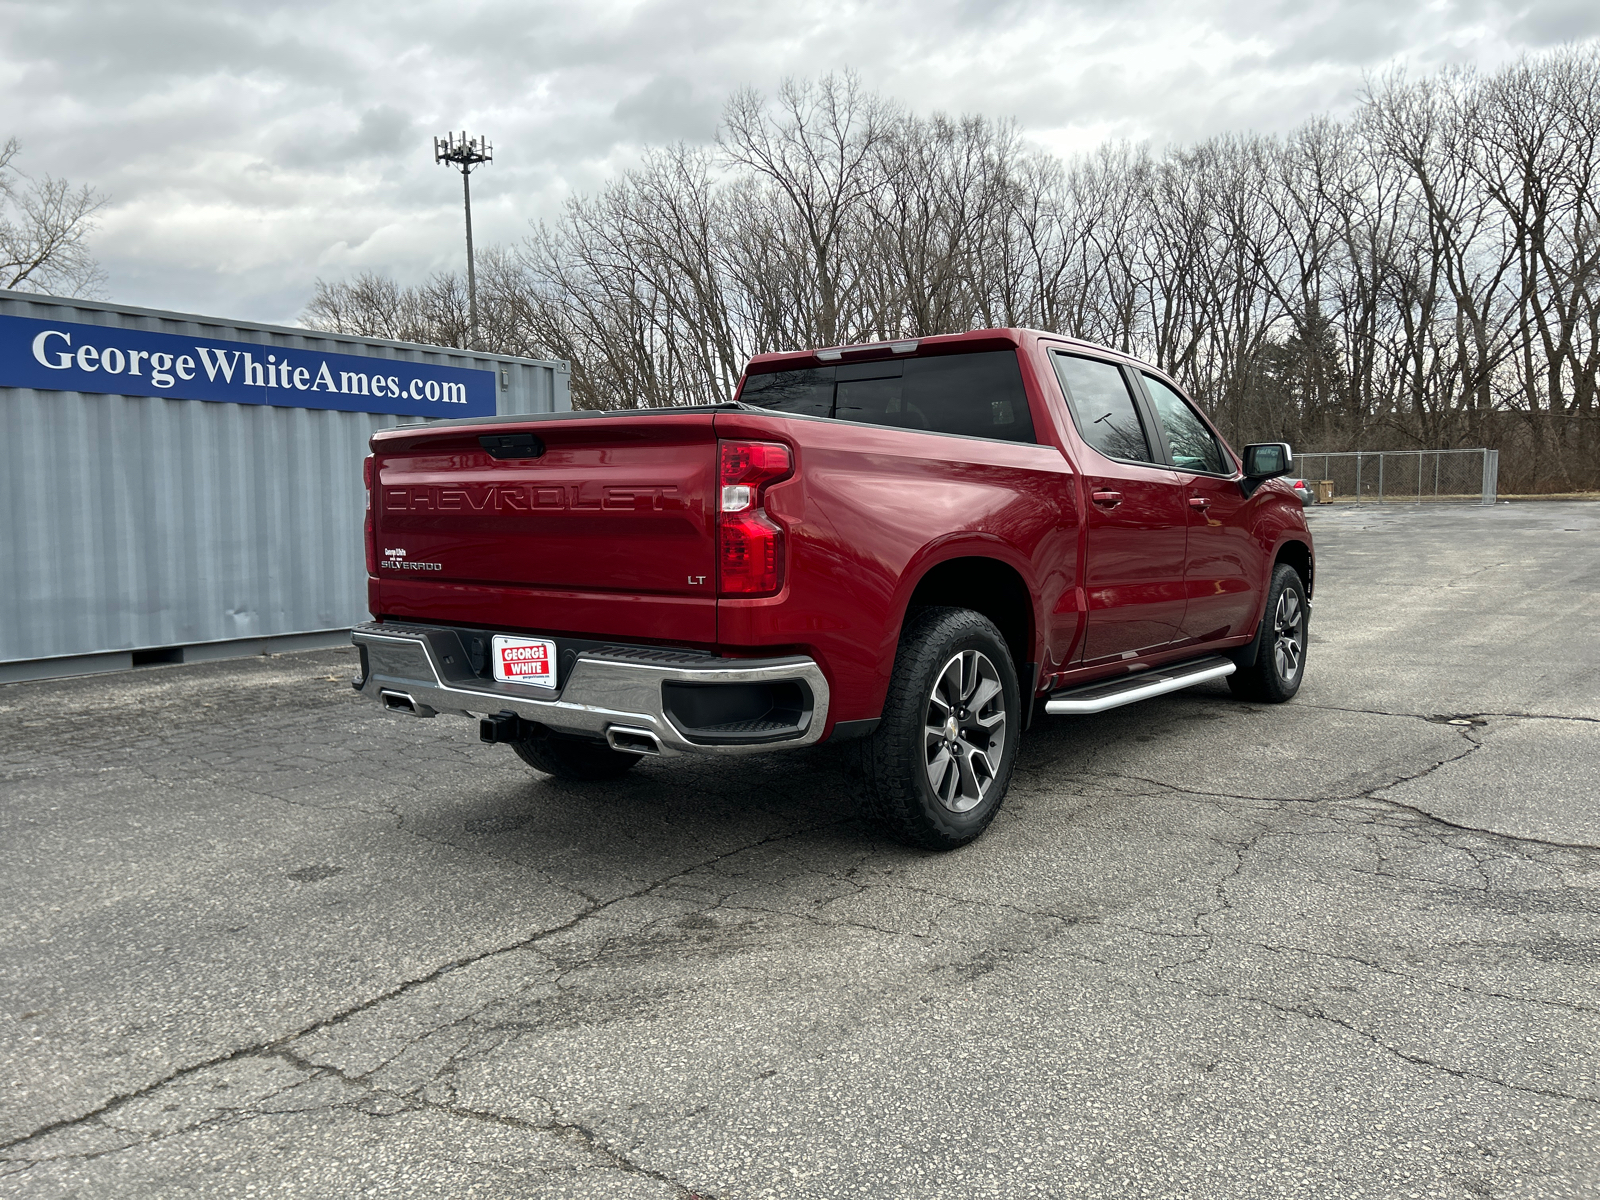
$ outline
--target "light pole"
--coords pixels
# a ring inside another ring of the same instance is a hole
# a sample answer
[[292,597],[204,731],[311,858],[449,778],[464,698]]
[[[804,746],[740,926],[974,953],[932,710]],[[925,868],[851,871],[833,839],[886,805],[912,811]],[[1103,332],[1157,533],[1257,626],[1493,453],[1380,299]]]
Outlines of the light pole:
[[476,295],[470,195],[470,173],[473,167],[492,161],[492,147],[485,137],[471,138],[463,131],[458,135],[448,134],[443,138],[434,138],[436,164],[441,163],[460,168],[463,179],[469,298],[469,349],[480,349]]

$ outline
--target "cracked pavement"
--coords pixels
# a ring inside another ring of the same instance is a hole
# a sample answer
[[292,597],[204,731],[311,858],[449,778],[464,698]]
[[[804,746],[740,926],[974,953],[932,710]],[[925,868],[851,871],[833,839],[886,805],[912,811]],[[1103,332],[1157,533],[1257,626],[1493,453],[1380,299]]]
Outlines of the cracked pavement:
[[620,784],[556,785],[454,718],[410,721],[384,715],[349,692],[354,652],[318,652],[0,687],[3,938],[0,973],[0,1195],[639,1197],[1592,1197],[1600,1195],[1600,631],[1600,505],[1546,503],[1477,508],[1312,509],[1320,570],[1306,687],[1287,707],[1241,704],[1213,685],[1088,719],[1043,719],[1026,738],[1007,806],[980,842],[947,856],[903,849],[855,819],[847,753],[830,747],[732,762],[646,761]]

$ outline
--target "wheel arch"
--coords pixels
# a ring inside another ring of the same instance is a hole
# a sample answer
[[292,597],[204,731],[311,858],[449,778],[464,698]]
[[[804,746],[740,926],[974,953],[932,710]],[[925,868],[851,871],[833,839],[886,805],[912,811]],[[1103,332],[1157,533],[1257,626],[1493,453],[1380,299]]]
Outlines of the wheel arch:
[[1260,603],[1256,612],[1255,636],[1244,646],[1229,652],[1242,669],[1253,665],[1256,659],[1259,643],[1261,624],[1266,618],[1266,610],[1274,574],[1279,564],[1289,565],[1299,576],[1309,603],[1314,579],[1314,556],[1309,543],[1294,536],[1286,536],[1279,542],[1271,560],[1266,565],[1262,582]]
[[1276,553],[1273,564],[1274,568],[1280,563],[1286,563],[1294,568],[1300,577],[1308,599],[1312,596],[1314,577],[1314,558],[1310,546],[1305,542],[1295,539],[1290,539],[1282,543]]
[[1037,623],[1033,594],[1018,567],[997,556],[969,547],[970,552],[946,557],[926,567],[911,590],[902,609],[900,629],[912,608],[942,606],[969,609],[979,613],[995,624],[1010,651],[1024,691],[1031,685],[1026,675],[1034,659]]

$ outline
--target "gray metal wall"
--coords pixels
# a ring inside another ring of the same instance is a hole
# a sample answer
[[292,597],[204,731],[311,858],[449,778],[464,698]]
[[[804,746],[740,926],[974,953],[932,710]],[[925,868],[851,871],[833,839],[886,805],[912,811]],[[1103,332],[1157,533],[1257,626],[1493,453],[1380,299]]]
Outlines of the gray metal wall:
[[[0,663],[342,630],[366,618],[361,462],[373,431],[418,418],[339,411],[0,387]],[[512,358],[0,291],[0,313],[496,371],[501,415],[570,409],[569,364]]]

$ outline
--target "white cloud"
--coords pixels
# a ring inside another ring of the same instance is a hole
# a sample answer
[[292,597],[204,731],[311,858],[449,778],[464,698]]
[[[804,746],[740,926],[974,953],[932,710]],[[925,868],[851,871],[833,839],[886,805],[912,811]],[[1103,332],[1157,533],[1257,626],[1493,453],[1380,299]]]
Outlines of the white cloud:
[[783,77],[854,68],[866,84],[924,111],[939,108],[1016,118],[1039,143],[1066,153],[1114,136],[1168,142],[1231,129],[1283,130],[1314,114],[1348,106],[1366,73],[1402,61],[1424,71],[1447,62],[1499,63],[1523,50],[1600,32],[1596,6],[1569,0],[1511,6],[1492,0],[1349,0],[1339,3],[1136,0],[1115,7],[1079,2],[852,3],[797,0],[784,5],[648,0],[632,3],[242,3],[235,0],[147,0],[135,6],[79,0],[11,8],[0,86],[25,169],[95,184],[114,198],[95,246],[117,300],[243,318],[292,321],[315,280],[372,267],[409,281],[461,259],[460,180],[432,163],[431,136],[462,127],[493,139],[497,161],[474,176],[474,222],[480,244],[520,239],[530,219],[554,217],[567,194],[594,189],[654,139],[708,140],[724,96],[745,83],[770,91]]

